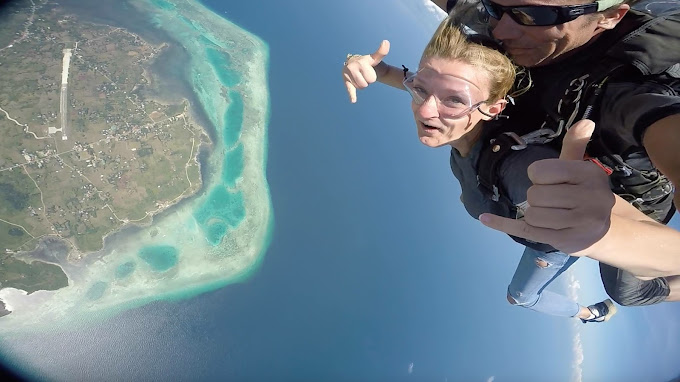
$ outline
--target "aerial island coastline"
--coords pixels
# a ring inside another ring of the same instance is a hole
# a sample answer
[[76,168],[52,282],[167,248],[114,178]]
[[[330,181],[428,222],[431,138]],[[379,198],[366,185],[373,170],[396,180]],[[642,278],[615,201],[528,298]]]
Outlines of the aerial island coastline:
[[[90,215],[97,219],[112,221],[120,217],[110,205],[129,210],[125,223],[99,237],[106,237],[104,248],[87,247],[88,242],[72,242],[66,260],[53,261],[68,275],[68,286],[29,293],[0,283],[0,297],[6,310],[13,313],[0,318],[0,332],[32,330],[59,324],[71,327],[155,300],[184,298],[243,279],[257,266],[268,244],[272,225],[271,204],[265,176],[266,146],[266,128],[269,110],[266,76],[268,55],[266,45],[256,37],[246,32],[194,1],[130,1],[139,13],[149,17],[151,23],[183,48],[189,60],[186,80],[191,86],[198,104],[185,100],[175,107],[171,101],[179,97],[128,92],[130,107],[138,100],[155,104],[154,109],[140,108],[154,121],[168,119],[160,131],[140,131],[148,121],[124,121],[115,128],[134,132],[168,136],[165,142],[192,142],[187,152],[157,144],[130,146],[132,140],[125,141],[125,150],[133,154],[118,158],[119,162],[140,161],[140,151],[146,150],[146,157],[157,158],[157,153],[164,153],[168,164],[152,173],[160,178],[158,190],[174,184],[177,191],[163,202],[156,202],[152,213],[129,203],[153,192],[147,187],[140,188],[136,178],[114,182],[118,188],[126,187],[131,191],[118,201],[111,197],[109,208],[90,208]],[[164,45],[150,45],[137,35],[119,26],[99,26],[105,40],[114,35],[110,44],[120,42],[116,34],[127,36],[141,47],[149,46],[149,62],[164,49]],[[81,200],[92,200],[102,196],[101,185],[86,172],[93,167],[77,168],[82,158],[69,158],[73,173],[91,181],[81,185],[85,191],[94,184],[91,194],[83,194]],[[110,148],[107,144],[124,141],[103,137],[99,148],[90,140],[81,144],[89,165]],[[60,64],[77,61],[84,45],[62,48]],[[117,83],[121,87],[130,76],[119,75],[97,89],[101,99],[108,101],[107,87]],[[48,255],[30,259],[30,247],[11,251],[11,258],[47,262]],[[61,159],[64,130],[49,129],[55,140],[55,155]],[[150,88],[157,73],[150,73],[148,62],[136,66]],[[68,87],[76,86],[85,77],[76,70],[68,73]],[[71,91],[66,91],[67,101],[77,115],[90,115],[77,108],[78,97],[70,102]],[[128,50],[126,54],[130,58],[143,57],[145,53]],[[98,44],[106,52],[118,51],[114,45]],[[55,88],[51,102],[59,104],[59,93]],[[111,122],[101,124],[99,132],[111,129]],[[60,69],[54,87],[65,77]],[[183,129],[169,131],[174,121]],[[72,121],[66,128],[77,134]],[[62,17],[57,23],[68,23],[69,19]],[[82,230],[97,229],[94,223]],[[92,133],[87,124],[80,129]],[[95,79],[100,70],[91,70]],[[187,182],[178,185],[182,175]],[[48,23],[47,12],[41,20]],[[37,199],[42,195],[28,195]]]

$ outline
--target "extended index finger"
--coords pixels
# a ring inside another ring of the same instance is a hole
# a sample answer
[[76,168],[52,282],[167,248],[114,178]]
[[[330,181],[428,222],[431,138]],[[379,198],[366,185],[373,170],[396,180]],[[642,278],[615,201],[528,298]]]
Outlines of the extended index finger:
[[507,218],[489,213],[484,213],[479,216],[479,221],[488,227],[505,233],[514,236],[534,241],[537,241],[536,232],[534,232],[533,227],[524,222],[526,221]]
[[523,220],[519,220],[507,218],[488,213],[484,213],[479,216],[479,220],[486,226],[513,236],[525,239],[539,243],[551,243],[558,239],[560,234],[559,230],[531,226]]
[[345,84],[347,92],[349,96],[351,104],[352,103],[356,103],[357,98],[356,93],[356,88],[352,83],[351,81],[347,80],[345,80]]

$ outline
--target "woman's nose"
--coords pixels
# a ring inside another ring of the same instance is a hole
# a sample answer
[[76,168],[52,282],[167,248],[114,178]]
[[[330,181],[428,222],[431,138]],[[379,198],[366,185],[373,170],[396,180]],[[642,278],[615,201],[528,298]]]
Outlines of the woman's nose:
[[418,111],[422,116],[427,117],[434,117],[438,116],[438,103],[436,99],[433,95],[431,95],[423,101],[423,103],[418,106]]

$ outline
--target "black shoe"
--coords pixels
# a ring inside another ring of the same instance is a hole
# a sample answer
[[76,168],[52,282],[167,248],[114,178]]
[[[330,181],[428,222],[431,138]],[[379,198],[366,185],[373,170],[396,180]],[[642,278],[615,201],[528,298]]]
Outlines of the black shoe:
[[603,322],[608,321],[611,317],[615,315],[617,311],[616,307],[610,299],[608,299],[601,302],[587,307],[588,309],[594,317],[587,319],[581,319],[582,323],[595,322]]

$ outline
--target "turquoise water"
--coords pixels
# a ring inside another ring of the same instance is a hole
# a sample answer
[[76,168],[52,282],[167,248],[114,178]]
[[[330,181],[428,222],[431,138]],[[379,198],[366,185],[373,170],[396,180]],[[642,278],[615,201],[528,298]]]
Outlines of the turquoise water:
[[225,147],[230,148],[240,140],[243,121],[244,105],[243,99],[240,93],[233,91],[229,91],[228,96],[231,102],[224,116],[225,123],[224,140]]
[[226,184],[230,187],[234,186],[236,181],[241,175],[243,168],[243,154],[244,148],[243,144],[239,144],[236,148],[226,153],[225,158],[223,165],[223,171],[222,178]]
[[92,285],[86,293],[86,297],[90,300],[96,300],[102,297],[108,287],[108,283],[102,281],[98,281]]
[[142,248],[139,252],[139,257],[152,267],[153,271],[162,272],[169,270],[177,264],[179,252],[174,246],[164,245],[158,245],[156,246],[150,246]]
[[[213,48],[214,44],[204,37],[200,40],[210,45],[204,50],[209,62],[223,86],[228,89],[229,105],[222,119],[222,134],[224,147],[227,151],[222,164],[221,179],[223,185],[230,188],[235,186],[237,180],[242,174],[244,163],[244,144],[239,144],[244,116],[244,101],[240,93],[230,89],[241,82],[241,74],[236,71],[230,70],[231,61],[228,53]],[[241,191],[231,192],[219,186],[210,191],[207,201],[196,209],[194,216],[205,235],[208,242],[214,246],[218,245],[231,228],[238,226],[245,218],[247,213]]]
[[[231,60],[229,55],[227,52],[221,51],[208,47],[205,51],[210,64],[215,70],[215,72],[223,85],[229,88],[238,85],[241,80],[241,76],[239,72],[228,70],[231,66]],[[203,42],[208,39],[202,39]]]
[[224,188],[219,187],[212,190],[207,202],[199,207],[194,213],[194,217],[203,230],[209,243],[215,246],[219,244],[222,238],[227,232],[230,227],[235,227],[246,217],[246,213],[242,192],[231,193]]
[[164,0],[151,0],[152,3],[159,8],[163,9],[164,10],[176,10],[176,6],[173,4]]
[[194,26],[193,22],[189,19],[179,14],[177,14],[177,18],[182,21],[187,25],[192,27],[192,28],[196,29]]
[[131,275],[134,271],[136,267],[135,263],[131,261],[130,261],[119,265],[116,269],[115,273],[115,277],[118,279],[123,279]]

